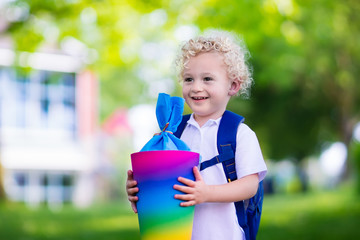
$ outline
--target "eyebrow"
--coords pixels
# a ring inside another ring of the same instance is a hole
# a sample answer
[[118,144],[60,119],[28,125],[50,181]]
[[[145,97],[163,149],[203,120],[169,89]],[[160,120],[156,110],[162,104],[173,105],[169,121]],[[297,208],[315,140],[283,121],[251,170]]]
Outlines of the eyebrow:
[[[207,75],[213,76],[217,75],[209,72],[204,72],[199,74],[202,76]],[[192,76],[194,75],[188,72],[184,72],[182,75],[183,77],[186,76]]]
[[207,72],[201,73],[203,75],[210,75],[214,76],[214,74]]

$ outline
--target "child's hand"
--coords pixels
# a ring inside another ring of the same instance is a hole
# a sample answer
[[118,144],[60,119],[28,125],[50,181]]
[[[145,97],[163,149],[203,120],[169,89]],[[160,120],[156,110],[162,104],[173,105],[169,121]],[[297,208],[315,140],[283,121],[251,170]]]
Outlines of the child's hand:
[[138,187],[136,187],[137,185],[137,181],[133,179],[133,174],[132,170],[128,170],[127,175],[128,175],[126,183],[126,190],[128,195],[128,199],[131,203],[131,206],[134,212],[137,213],[136,202],[138,201],[138,197],[136,195],[139,191]]
[[195,181],[194,181],[181,177],[178,178],[178,181],[186,185],[187,186],[178,185],[174,185],[174,189],[178,190],[185,193],[186,194],[176,194],[175,197],[177,199],[186,201],[180,203],[180,206],[185,206],[183,207],[191,206],[205,202],[206,202],[208,195],[210,192],[210,188],[209,186],[205,184],[197,167],[193,167],[193,172],[195,177]]

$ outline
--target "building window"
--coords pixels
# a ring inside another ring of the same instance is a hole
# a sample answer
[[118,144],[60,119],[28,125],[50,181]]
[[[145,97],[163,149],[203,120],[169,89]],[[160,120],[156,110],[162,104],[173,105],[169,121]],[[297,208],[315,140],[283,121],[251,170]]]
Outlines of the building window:
[[12,189],[10,196],[13,200],[27,202],[34,204],[42,203],[46,203],[50,205],[55,204],[61,204],[69,202],[72,202],[74,185],[75,183],[74,178],[75,180],[74,174],[70,173],[41,172],[38,171],[17,171],[12,173],[13,184]]
[[76,131],[76,108],[75,73],[64,73],[44,71],[34,71],[26,75],[22,75],[10,68],[1,67],[0,70],[0,127],[28,128],[33,129],[47,129],[58,130],[75,133]]

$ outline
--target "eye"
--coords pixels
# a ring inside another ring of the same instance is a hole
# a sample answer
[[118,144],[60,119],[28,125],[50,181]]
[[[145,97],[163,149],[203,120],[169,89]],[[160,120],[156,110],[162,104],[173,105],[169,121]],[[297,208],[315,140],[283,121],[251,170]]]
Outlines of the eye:
[[188,78],[184,78],[184,82],[192,82],[193,80],[193,78],[187,77]]
[[202,80],[207,81],[212,81],[214,79],[210,77],[206,77]]

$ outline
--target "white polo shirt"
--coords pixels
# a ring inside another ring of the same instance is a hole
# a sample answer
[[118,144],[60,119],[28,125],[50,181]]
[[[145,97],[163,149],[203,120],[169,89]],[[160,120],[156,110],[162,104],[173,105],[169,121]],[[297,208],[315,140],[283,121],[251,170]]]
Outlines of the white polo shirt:
[[[233,203],[203,203],[195,206],[195,210],[192,237],[192,240],[218,240],[220,239],[233,240],[246,239],[243,231],[239,225],[237,220],[235,207]],[[237,176],[239,178],[256,173],[259,175],[259,181],[263,180],[266,174],[267,170],[256,135],[246,124],[241,123],[237,131],[237,143],[235,156]],[[200,162],[206,161],[219,154],[217,148],[217,133],[221,118],[214,120],[210,120],[204,124],[201,128],[195,120],[192,114],[184,130],[181,139],[189,146],[191,150],[200,154],[201,158]],[[217,164],[201,171],[201,174],[206,184],[211,185],[217,185],[227,183],[222,164]]]

